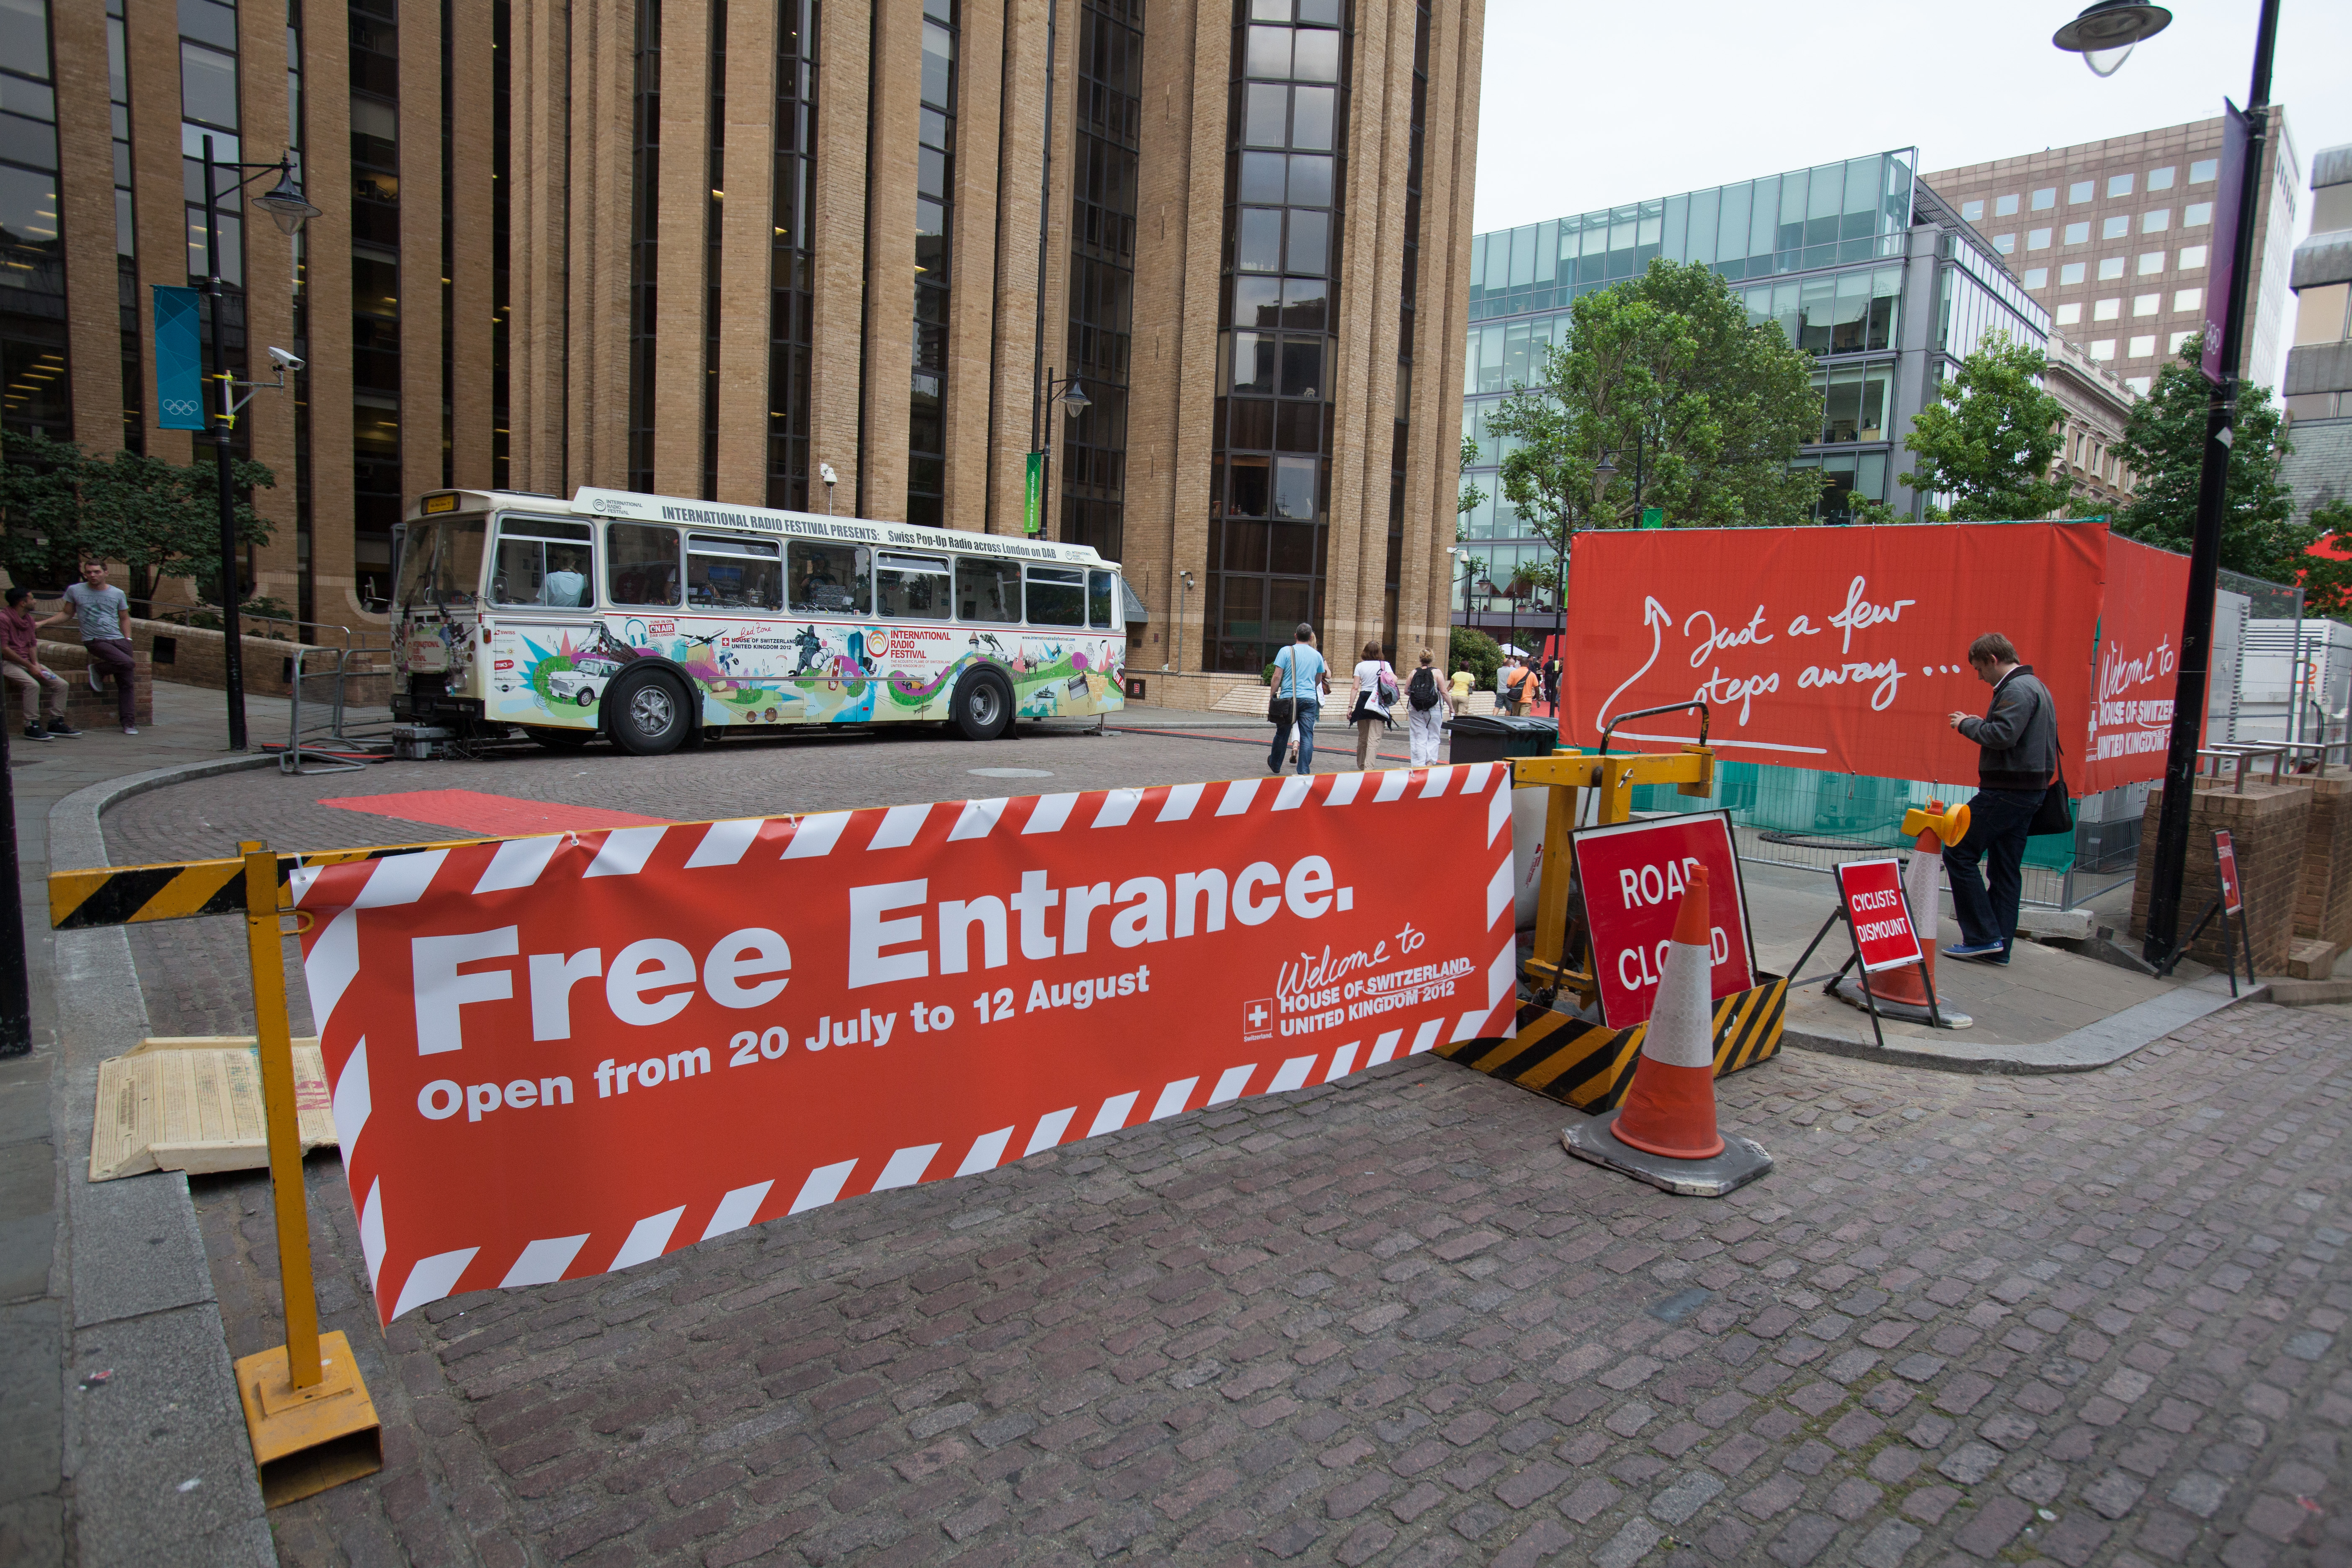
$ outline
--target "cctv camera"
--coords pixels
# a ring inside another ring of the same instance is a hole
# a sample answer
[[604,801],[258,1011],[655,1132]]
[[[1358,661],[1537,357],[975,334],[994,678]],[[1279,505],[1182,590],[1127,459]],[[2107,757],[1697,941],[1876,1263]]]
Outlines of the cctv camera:
[[820,463],[820,478],[822,482],[828,486],[836,485],[838,479],[836,472],[829,463]]
[[272,346],[267,351],[274,363],[284,371],[300,371],[306,363],[303,359],[281,348]]

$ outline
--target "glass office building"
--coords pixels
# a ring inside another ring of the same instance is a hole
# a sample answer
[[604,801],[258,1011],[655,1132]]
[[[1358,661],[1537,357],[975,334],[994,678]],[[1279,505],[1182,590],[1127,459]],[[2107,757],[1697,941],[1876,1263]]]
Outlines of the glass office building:
[[1467,550],[1482,563],[1475,574],[1456,574],[1454,616],[1498,632],[1523,623],[1531,632],[1554,623],[1553,547],[1537,538],[1499,493],[1503,445],[1487,431],[1487,419],[1515,386],[1540,377],[1545,348],[1566,342],[1573,298],[1632,279],[1656,258],[1710,265],[1744,300],[1751,323],[1772,323],[1817,362],[1813,378],[1822,395],[1820,431],[1794,461],[1826,470],[1830,480],[1816,515],[1824,522],[1844,522],[1858,494],[1916,515],[1926,501],[1899,484],[1901,438],[1941,377],[1991,331],[2043,347],[2050,321],[1990,246],[1916,178],[1916,150],[1906,149],[1475,237],[1471,265],[1462,431],[1478,443],[1478,462],[1464,472],[1488,498],[1464,518]]

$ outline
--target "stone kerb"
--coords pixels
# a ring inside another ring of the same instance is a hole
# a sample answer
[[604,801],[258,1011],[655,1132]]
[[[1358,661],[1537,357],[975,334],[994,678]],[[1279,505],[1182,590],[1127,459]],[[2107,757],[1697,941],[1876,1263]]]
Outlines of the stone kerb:
[[2308,822],[2295,922],[2296,934],[2334,943],[2339,947],[2352,946],[2352,774],[2304,777],[2301,781],[2313,789],[2313,805]]
[[[2257,973],[2284,973],[2292,952],[2314,796],[2308,782],[2276,784],[2249,782],[2241,795],[2225,781],[2200,781],[2193,797],[2180,907],[2180,930],[2183,936],[2217,896],[2218,882],[2211,835],[2217,830],[2231,831],[2252,925],[2252,950]],[[2157,837],[2153,831],[2142,836],[2130,927],[2135,934],[2144,933]],[[2189,956],[2218,968],[2225,962],[2218,918],[2189,950]],[[2161,788],[2150,792],[2148,821],[2157,822],[2162,797]]]

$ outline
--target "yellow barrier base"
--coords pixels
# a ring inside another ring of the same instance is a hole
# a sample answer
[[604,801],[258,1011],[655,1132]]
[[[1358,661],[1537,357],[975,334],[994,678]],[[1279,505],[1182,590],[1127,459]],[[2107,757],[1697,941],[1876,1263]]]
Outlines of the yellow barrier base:
[[[1516,1034],[1507,1041],[1476,1040],[1437,1047],[1438,1055],[1581,1110],[1597,1113],[1615,1109],[1630,1084],[1646,1023],[1620,1032],[1530,1001],[1518,1007]],[[1721,998],[1714,1008],[1715,1076],[1719,1079],[1769,1059],[1780,1049],[1785,1008],[1786,977],[1769,976],[1761,985]]]
[[310,1388],[295,1389],[288,1373],[288,1348],[282,1345],[238,1360],[234,1366],[266,1505],[276,1508],[380,1470],[383,1467],[380,1423],[344,1333],[331,1331],[320,1336],[323,1381]]

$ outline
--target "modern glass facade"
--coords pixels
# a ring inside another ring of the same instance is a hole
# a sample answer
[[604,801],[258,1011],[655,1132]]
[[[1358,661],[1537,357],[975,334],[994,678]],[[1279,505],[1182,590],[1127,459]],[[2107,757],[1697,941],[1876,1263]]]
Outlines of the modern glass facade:
[[1262,668],[1302,621],[1320,624],[1328,544],[1338,260],[1340,254],[1349,45],[1346,0],[1235,0],[1218,370],[1202,664],[1212,669],[1252,673]]
[[936,527],[944,524],[949,306],[951,278],[951,230],[957,74],[958,0],[923,0],[922,81],[918,167],[912,380],[909,409],[907,521]]
[[[1911,506],[1894,477],[1904,466],[1898,444],[1919,404],[1947,369],[1994,330],[2038,345],[2047,341],[2049,318],[1996,257],[1916,176],[1916,151],[1906,149],[1474,237],[1462,429],[1479,445],[1478,463],[1464,472],[1488,498],[1463,519],[1470,551],[1484,565],[1453,590],[1456,616],[1501,625],[1517,614],[1554,616],[1555,547],[1535,538],[1499,493],[1503,446],[1486,422],[1514,386],[1538,379],[1547,348],[1566,342],[1574,297],[1629,280],[1657,258],[1709,265],[1732,286],[1753,324],[1776,324],[1792,344],[1813,356],[1822,403],[1820,430],[1794,461],[1829,476],[1816,517],[1828,523],[1846,521],[1855,496]],[[1921,252],[1912,235],[1920,225],[1936,228],[1932,309],[1909,321],[1906,302]],[[1905,382],[1898,363],[1916,352],[1928,370]]]
[[1066,425],[1067,445],[1060,467],[1061,539],[1091,545],[1113,560],[1121,557],[1134,279],[1143,58],[1144,0],[1086,0],[1081,9],[1075,129],[1066,374],[1080,380],[1091,405]]
[[0,290],[0,429],[37,431],[62,439],[71,435],[55,96],[47,0],[0,6],[0,259],[12,286]]

